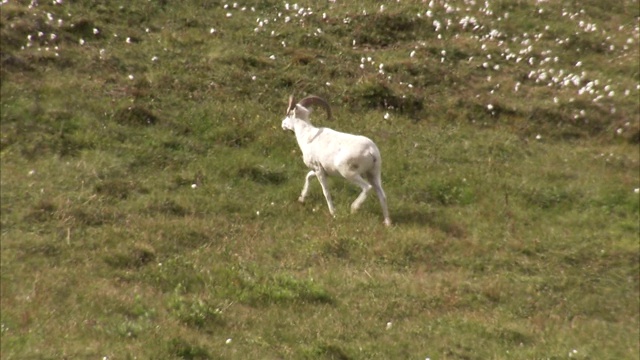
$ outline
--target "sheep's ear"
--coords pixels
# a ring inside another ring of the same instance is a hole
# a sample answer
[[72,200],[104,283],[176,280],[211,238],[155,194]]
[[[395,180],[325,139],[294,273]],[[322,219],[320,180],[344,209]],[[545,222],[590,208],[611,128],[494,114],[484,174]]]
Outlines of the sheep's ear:
[[289,100],[286,113],[288,116],[288,114],[295,106],[295,102],[293,94],[289,96]]

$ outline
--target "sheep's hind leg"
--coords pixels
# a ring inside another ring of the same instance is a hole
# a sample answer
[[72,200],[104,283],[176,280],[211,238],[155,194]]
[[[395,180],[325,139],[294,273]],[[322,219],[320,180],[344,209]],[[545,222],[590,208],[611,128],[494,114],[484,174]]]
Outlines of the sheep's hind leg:
[[389,214],[387,203],[386,196],[382,187],[381,181],[380,174],[374,175],[369,175],[368,178],[375,190],[379,199],[383,214],[384,218],[384,222],[385,226],[391,226],[392,224]]
[[315,171],[311,170],[313,171],[308,172],[306,176],[304,185],[300,196],[298,199],[298,201],[303,204],[308,193],[310,180],[313,176],[317,176],[316,175]]
[[348,180],[362,188],[362,192],[360,194],[356,199],[351,205],[351,212],[353,213],[357,211],[365,200],[369,191],[371,190],[372,186],[358,174],[354,174],[347,177]]

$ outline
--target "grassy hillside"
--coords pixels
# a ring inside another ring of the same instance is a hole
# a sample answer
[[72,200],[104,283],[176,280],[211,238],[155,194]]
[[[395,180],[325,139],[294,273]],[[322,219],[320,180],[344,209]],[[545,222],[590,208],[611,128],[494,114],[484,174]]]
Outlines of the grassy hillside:
[[[449,0],[380,2],[190,1],[2,1],[0,5],[1,316],[1,359],[427,359],[640,359],[640,118],[639,1]],[[325,96],[333,106],[335,121],[327,122],[319,111],[313,123],[372,137],[383,153],[383,179],[394,227],[384,228],[378,202],[372,195],[357,215],[347,211],[359,189],[338,178],[330,182],[338,217],[331,219],[319,186],[314,180],[306,205],[296,203],[306,171],[293,134],[280,129],[289,94]]]

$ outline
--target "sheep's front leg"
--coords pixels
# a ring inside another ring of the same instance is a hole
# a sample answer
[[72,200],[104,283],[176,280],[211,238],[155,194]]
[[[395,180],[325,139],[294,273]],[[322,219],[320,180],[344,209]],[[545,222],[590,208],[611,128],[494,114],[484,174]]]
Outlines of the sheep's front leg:
[[305,183],[303,187],[302,192],[298,200],[300,203],[304,203],[306,197],[308,193],[310,180],[313,176],[317,176],[316,175],[315,171],[311,170],[313,171],[308,172],[305,179]]
[[335,216],[335,210],[330,193],[329,194],[328,188],[327,175],[321,170],[314,173],[317,177],[321,185],[323,193],[327,202],[331,216]]

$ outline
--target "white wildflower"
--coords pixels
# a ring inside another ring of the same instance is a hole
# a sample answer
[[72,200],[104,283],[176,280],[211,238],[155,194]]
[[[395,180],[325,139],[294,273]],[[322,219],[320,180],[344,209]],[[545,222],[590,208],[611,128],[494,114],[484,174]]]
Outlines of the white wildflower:
[[441,27],[441,23],[437,20],[434,20],[433,23],[434,28],[435,26],[435,31],[437,32],[439,31]]

